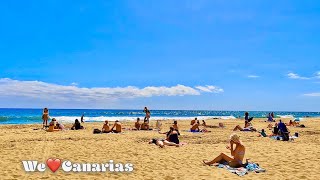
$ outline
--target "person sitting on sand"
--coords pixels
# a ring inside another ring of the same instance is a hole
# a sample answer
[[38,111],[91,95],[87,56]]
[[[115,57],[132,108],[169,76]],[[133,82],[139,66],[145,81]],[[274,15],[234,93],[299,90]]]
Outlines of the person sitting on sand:
[[105,120],[105,122],[102,128],[102,131],[100,132],[104,133],[108,133],[112,132],[110,129],[109,123],[108,120]]
[[166,134],[166,141],[167,139],[169,142],[169,137],[172,132],[176,130],[172,127],[170,127],[169,131],[165,132],[162,132],[158,131],[159,134]]
[[143,121],[145,122],[141,124],[141,126],[140,130],[153,130],[151,129],[150,129],[149,122],[146,120]]
[[112,132],[115,133],[121,133],[122,131],[122,127],[121,123],[117,120],[116,119],[115,123],[111,129]]
[[135,129],[133,130],[140,130],[141,127],[140,118],[137,118],[137,121],[135,123]]
[[190,125],[194,125],[196,123],[197,119],[196,117],[193,121],[192,119]]
[[268,120],[266,121],[270,122],[274,122],[274,120],[270,112],[268,115]]
[[48,108],[44,108],[43,111],[42,119],[43,121],[43,128],[49,127],[48,126],[49,112]]
[[47,131],[50,132],[59,131],[60,130],[59,126],[58,126],[55,118],[53,118],[49,124],[49,127]]
[[171,127],[173,127],[176,132],[177,130],[178,135],[180,135],[179,130],[179,128],[176,120],[174,120],[173,126]]
[[162,139],[153,139],[149,141],[149,144],[155,144],[160,147],[163,148],[166,146],[164,145],[170,146],[174,146],[179,147],[180,145],[173,142],[170,142],[166,140]]
[[200,127],[200,123],[198,119],[197,122],[192,125],[190,129],[190,132],[210,132],[212,131],[208,131],[208,130],[204,128],[205,129],[200,130],[199,125]]
[[79,130],[84,129],[83,125],[82,127],[81,124],[77,118],[75,121],[75,122],[71,128],[71,130]]
[[200,124],[198,120],[197,122],[195,122],[192,126],[191,124],[190,132],[200,132],[199,125]]
[[253,120],[253,117],[249,117],[249,113],[247,112],[245,112],[245,121],[248,121],[249,122]]
[[242,167],[243,165],[243,161],[245,153],[245,148],[241,141],[240,142],[240,137],[236,134],[232,134],[230,137],[230,146],[225,147],[231,151],[231,157],[223,153],[222,153],[217,157],[210,161],[203,160],[204,164],[209,165],[214,165],[212,164],[227,162],[230,167]]
[[282,121],[283,120],[280,120],[278,126],[280,135],[281,135],[284,141],[288,141],[289,139],[289,135],[290,133],[287,127]]
[[272,134],[273,132],[272,136],[276,136],[280,134],[279,133],[278,123],[275,123],[275,126],[273,127],[273,131]]
[[56,127],[61,130],[65,130],[65,128],[63,124],[57,121],[56,123]]
[[242,131],[251,131],[252,132],[257,130],[251,125],[253,124],[249,123],[251,122],[245,121],[245,125],[244,128],[240,127],[240,125],[238,125],[232,130],[235,131],[239,130]]

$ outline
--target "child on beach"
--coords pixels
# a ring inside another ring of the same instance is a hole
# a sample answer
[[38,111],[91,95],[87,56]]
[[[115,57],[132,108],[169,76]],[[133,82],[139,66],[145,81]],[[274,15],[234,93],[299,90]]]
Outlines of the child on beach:
[[48,127],[49,112],[48,108],[44,108],[43,111],[42,117],[43,123],[43,128],[46,129],[44,128]]

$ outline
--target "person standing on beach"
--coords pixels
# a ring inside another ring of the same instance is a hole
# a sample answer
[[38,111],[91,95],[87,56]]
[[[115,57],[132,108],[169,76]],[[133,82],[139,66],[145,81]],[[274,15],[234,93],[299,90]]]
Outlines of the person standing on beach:
[[84,123],[84,114],[82,114],[81,119],[81,123]]
[[146,107],[145,106],[144,111],[146,114],[144,120],[144,121],[148,120],[147,121],[149,124],[149,120],[151,116],[150,110]]
[[44,128],[48,127],[49,112],[48,108],[44,108],[43,111],[42,119],[43,121],[43,128],[46,129]]

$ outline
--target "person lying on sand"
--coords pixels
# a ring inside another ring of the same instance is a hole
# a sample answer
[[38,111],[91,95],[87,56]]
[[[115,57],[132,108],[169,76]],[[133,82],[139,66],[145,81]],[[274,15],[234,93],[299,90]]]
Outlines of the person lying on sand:
[[100,132],[104,133],[108,133],[112,132],[110,129],[109,123],[108,120],[105,120],[105,122],[102,128],[102,131]]
[[298,126],[299,124],[299,122],[294,121],[290,120],[289,123],[284,123],[288,126]]
[[225,147],[231,151],[231,157],[223,153],[222,153],[211,161],[203,160],[203,163],[206,165],[214,165],[212,164],[227,162],[229,166],[234,167],[242,167],[243,165],[243,161],[245,153],[245,148],[241,141],[240,142],[240,137],[236,134],[232,134],[230,137],[230,146],[227,146]]
[[219,123],[219,126],[211,125],[207,125],[205,121],[206,120],[202,120],[202,126],[204,126],[206,128],[223,128],[224,127],[223,123]]
[[79,130],[84,129],[83,125],[82,127],[81,124],[77,118],[75,121],[75,122],[71,128],[71,130]]
[[121,123],[117,120],[116,119],[115,123],[111,129],[112,132],[115,133],[121,133],[122,131],[122,127]]
[[267,134],[266,134],[264,129],[262,129],[260,133],[259,131],[258,137],[262,137],[260,136],[264,137],[267,137]]
[[149,144],[155,144],[160,147],[163,148],[166,146],[164,145],[169,146],[174,146],[178,147],[181,145],[172,142],[166,141],[168,140],[160,139],[153,139],[149,141]]
[[246,121],[245,120],[245,124],[244,128],[240,127],[240,125],[238,125],[232,130],[235,131],[239,130],[242,131],[249,131],[254,132],[252,131],[257,131],[252,125],[250,122]]

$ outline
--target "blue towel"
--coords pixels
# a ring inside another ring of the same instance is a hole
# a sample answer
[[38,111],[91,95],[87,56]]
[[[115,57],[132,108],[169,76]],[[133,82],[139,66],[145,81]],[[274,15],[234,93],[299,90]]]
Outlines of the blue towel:
[[254,163],[248,163],[248,165],[244,168],[245,167],[235,168],[228,166],[230,165],[222,164],[218,164],[217,167],[220,168],[224,168],[228,170],[230,172],[238,175],[239,176],[243,176],[247,174],[249,172],[254,172],[258,173],[267,171],[263,169],[258,166],[258,164]]

